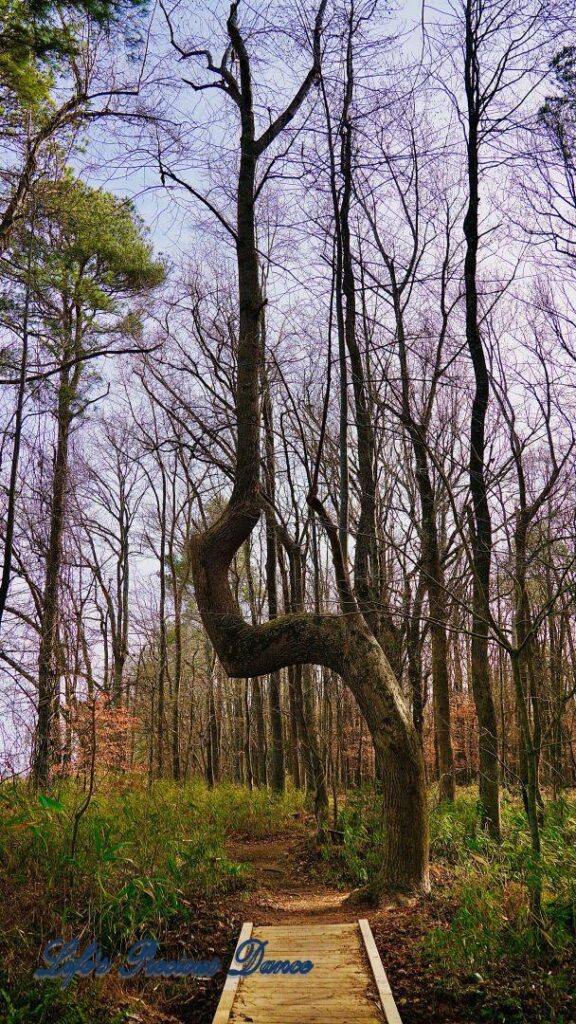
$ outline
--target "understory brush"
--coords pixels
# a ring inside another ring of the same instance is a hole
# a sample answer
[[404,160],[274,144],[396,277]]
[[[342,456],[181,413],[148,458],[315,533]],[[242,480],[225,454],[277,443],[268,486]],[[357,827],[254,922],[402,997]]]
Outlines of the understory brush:
[[96,794],[79,823],[77,841],[73,850],[72,839],[74,812],[81,802],[81,792],[70,783],[48,795],[32,795],[23,785],[0,788],[0,870],[13,891],[34,892],[40,904],[33,922],[38,939],[43,931],[41,904],[49,892],[51,908],[63,926],[83,927],[107,948],[131,942],[144,930],[157,931],[175,915],[187,917],[194,893],[208,897],[237,887],[242,881],[242,868],[225,857],[223,826],[204,812],[205,796],[200,786],[179,790],[173,786],[158,783],[147,792],[135,790],[107,791]]
[[78,824],[76,843],[72,841],[75,815],[84,798],[80,787],[67,781],[46,794],[34,794],[23,782],[0,786],[0,893],[3,909],[3,946],[12,942],[28,947],[30,962],[37,961],[38,947],[49,938],[68,934],[88,936],[98,941],[103,950],[121,951],[145,934],[162,940],[176,925],[193,923],[201,907],[246,885],[245,868],[228,857],[225,844],[228,835],[238,834],[258,837],[287,829],[301,809],[301,797],[290,790],[283,798],[229,784],[210,790],[200,782],[181,784],[161,781],[146,789],[140,780],[124,777],[108,783],[96,792]]
[[[520,800],[505,794],[502,807],[503,839],[499,845],[482,829],[477,795],[472,789],[462,791],[453,805],[431,803],[430,822],[431,859],[437,883],[432,890],[438,917],[438,927],[431,930],[423,942],[423,954],[439,967],[478,972],[501,957],[560,956],[576,950],[576,802],[564,798],[546,805],[541,833],[542,853],[538,862],[531,849],[529,829]],[[339,845],[325,844],[321,851],[324,876],[343,885],[363,885],[377,859],[381,825],[378,804],[371,788],[351,792],[338,815]],[[541,879],[543,894],[543,927],[536,930],[530,912],[530,889]]]
[[[439,805],[431,814],[431,859],[451,866],[452,874],[449,897],[458,907],[448,923],[432,931],[424,943],[425,951],[434,959],[455,970],[467,968],[477,972],[504,957],[548,956],[555,958],[576,950],[576,803],[564,798],[546,805],[541,832],[542,855],[537,859],[532,850],[526,817],[518,800],[505,796],[502,807],[503,838],[501,843],[494,842],[480,826],[479,808],[472,795],[464,795],[453,806]],[[541,883],[543,922],[534,922],[530,909],[530,892]]]

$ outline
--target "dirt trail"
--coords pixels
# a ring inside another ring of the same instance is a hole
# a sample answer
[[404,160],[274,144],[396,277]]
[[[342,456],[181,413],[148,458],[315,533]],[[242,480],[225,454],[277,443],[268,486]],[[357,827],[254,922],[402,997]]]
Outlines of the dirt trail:
[[233,858],[249,866],[255,887],[241,899],[241,905],[245,916],[257,924],[291,923],[295,925],[309,923],[352,922],[360,917],[381,918],[387,911],[374,912],[369,906],[358,905],[351,907],[345,903],[348,893],[326,885],[310,876],[310,871],[301,839],[289,835],[281,838],[231,842],[228,849]]
[[376,910],[371,906],[359,903],[351,905],[346,902],[349,892],[341,891],[315,878],[304,837],[291,834],[262,840],[235,840],[228,843],[230,856],[248,866],[253,880],[253,889],[240,897],[233,910],[241,920],[250,920],[256,925],[295,924],[293,925],[354,922],[361,918],[368,918],[394,991],[404,1024],[463,1024],[463,1017],[453,1017],[443,1009],[438,1017],[429,1010],[434,1001],[429,991],[416,991],[413,960],[414,948],[426,928],[421,907],[411,900],[406,906],[389,906]]
[[430,896],[375,910],[371,906],[346,904],[347,893],[314,878],[314,866],[306,849],[305,835],[290,834],[260,840],[235,840],[228,844],[230,856],[248,866],[253,879],[252,890],[238,897],[233,909],[237,921],[250,920],[256,925],[292,924],[296,925],[350,922],[366,917],[369,921],[404,1024],[470,1024],[481,1019],[522,1024],[539,1024],[544,1020],[563,1020],[576,1024],[570,999],[560,998],[558,1016],[548,1014],[550,989],[543,986],[543,973],[504,958],[501,968],[494,963],[486,980],[464,969],[458,973],[447,971],[439,977],[436,970],[428,968],[420,953],[422,939],[433,929],[446,927],[456,905],[446,895],[448,873],[445,867],[433,866],[434,888]]

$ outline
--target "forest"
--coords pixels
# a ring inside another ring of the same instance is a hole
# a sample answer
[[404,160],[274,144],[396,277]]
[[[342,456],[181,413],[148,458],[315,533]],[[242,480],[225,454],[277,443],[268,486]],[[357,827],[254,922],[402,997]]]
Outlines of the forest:
[[[576,1013],[576,5],[567,0],[190,0],[0,0],[0,1020],[12,1024],[212,1024],[243,921],[283,929],[368,921],[400,1014],[403,1024],[575,1024]],[[35,974],[50,940],[90,942],[115,959],[151,936],[163,957],[219,961],[213,978],[77,977],[64,984]],[[362,1022],[329,1004],[325,1016],[229,1016],[262,1024]]]

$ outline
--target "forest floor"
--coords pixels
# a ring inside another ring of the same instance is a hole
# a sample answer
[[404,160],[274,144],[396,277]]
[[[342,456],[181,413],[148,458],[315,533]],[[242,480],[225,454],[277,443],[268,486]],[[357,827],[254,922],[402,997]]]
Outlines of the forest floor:
[[[525,824],[520,807],[506,800],[506,839],[497,848],[478,829],[475,793],[463,794],[453,808],[432,810],[432,890],[429,896],[379,907],[347,902],[350,891],[370,867],[373,831],[367,804],[351,795],[339,819],[343,844],[316,845],[313,818],[294,794],[279,802],[264,791],[249,793],[241,788],[159,785],[150,791],[103,792],[86,817],[72,874],[69,855],[69,807],[75,807],[75,790],[39,803],[26,793],[10,789],[3,827],[0,813],[0,1021],[10,1024],[211,1024],[243,920],[259,925],[303,925],[369,921],[404,1024],[576,1024],[576,817],[570,804],[547,807],[547,938],[536,948],[527,916]],[[53,982],[33,981],[32,973],[47,940],[60,934],[86,943],[94,936],[118,960],[139,936],[157,935],[163,958],[221,959],[222,969],[210,980],[121,979],[114,970],[103,978],[79,979],[63,990]]]
[[[228,847],[231,857],[249,866],[253,888],[237,898],[234,911],[238,917],[261,925],[351,922],[365,916],[369,921],[404,1024],[466,1024],[486,1020],[510,1024],[522,1021],[537,1024],[544,1019],[543,1005],[550,1011],[549,992],[542,990],[546,972],[539,968],[531,970],[524,961],[515,975],[509,963],[494,966],[487,979],[476,973],[439,977],[436,966],[427,964],[420,951],[420,943],[430,929],[446,926],[456,906],[448,897],[450,882],[449,872],[442,866],[432,865],[433,895],[424,899],[412,899],[375,909],[369,905],[347,903],[350,892],[322,882],[321,869],[312,854],[309,837],[290,834],[272,838],[231,842]],[[560,1024],[576,1024],[576,999],[571,999],[550,1016]],[[193,1024],[210,1024],[210,1018],[206,1019]]]
[[[369,921],[404,1024],[458,1024],[472,1018],[462,1015],[461,992],[457,993],[453,1007],[445,998],[440,1000],[434,989],[435,980],[419,969],[416,947],[428,928],[439,924],[434,900],[407,900],[404,905],[395,904],[376,910],[368,904],[346,902],[351,892],[325,884],[311,854],[309,840],[289,834],[269,839],[231,842],[228,847],[231,857],[249,866],[254,888],[238,898],[235,910],[244,919],[260,925],[293,925],[352,922],[364,917]],[[436,869],[436,882],[440,880]]]
[[303,838],[289,834],[273,838],[232,842],[227,845],[231,858],[248,865],[254,888],[239,899],[238,910],[244,909],[245,917],[260,925],[291,924],[296,925],[354,921],[363,915],[361,907],[351,908],[345,906],[346,893],[323,883],[311,870],[308,846]]

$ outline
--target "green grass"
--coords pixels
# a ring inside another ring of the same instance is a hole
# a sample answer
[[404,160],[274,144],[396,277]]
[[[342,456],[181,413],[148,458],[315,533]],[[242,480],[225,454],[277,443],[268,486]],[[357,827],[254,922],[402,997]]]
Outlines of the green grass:
[[71,849],[74,815],[85,797],[80,787],[67,783],[37,796],[23,782],[0,787],[0,1021],[15,1024],[116,1024],[128,1019],[125,1008],[113,1009],[107,1001],[105,980],[76,982],[64,992],[59,985],[31,979],[44,945],[51,937],[78,937],[83,944],[95,938],[104,953],[118,958],[136,939],[151,935],[160,942],[163,955],[213,957],[215,936],[223,954],[235,928],[226,918],[225,897],[249,884],[246,869],[227,855],[226,840],[230,837],[265,837],[295,826],[295,817],[303,808],[303,797],[290,789],[281,797],[228,784],[210,790],[199,781],[180,785],[164,781],[146,789],[139,778],[120,777],[95,795],[80,822],[74,856]]
[[[48,795],[33,796],[24,785],[0,788],[0,875],[9,880],[12,891],[51,893],[55,922],[59,916],[63,927],[83,928],[106,948],[122,949],[144,933],[160,935],[173,918],[188,919],[195,898],[210,899],[244,886],[245,870],[226,855],[225,838],[234,833],[263,836],[287,827],[300,805],[300,797],[292,792],[279,799],[259,790],[251,793],[238,786],[224,785],[212,791],[199,782],[181,785],[161,781],[147,790],[135,788],[96,794],[79,825],[75,854],[71,856],[72,823],[75,809],[81,804],[82,794],[69,784]],[[37,916],[33,920],[39,934],[46,922]]]
[[48,983],[20,986],[14,991],[8,991],[8,980],[0,972],[0,1020],[5,1024],[123,1024],[131,1019],[127,1010],[112,1011],[107,1003],[100,998],[97,991],[84,990],[80,999],[76,990],[64,991],[55,983]]
[[[45,941],[56,936],[96,939],[104,952],[118,956],[139,937],[152,934],[160,943],[164,954],[202,957],[211,949],[225,950],[236,925],[227,918],[230,894],[249,885],[245,868],[231,859],[226,846],[228,838],[265,838],[301,828],[303,796],[289,789],[284,798],[227,784],[209,790],[202,783],[158,783],[147,790],[138,779],[120,778],[95,795],[79,826],[75,855],[71,856],[72,823],[83,796],[79,787],[64,783],[48,794],[34,795],[24,783],[0,786],[0,1018],[8,1024],[120,1024],[127,1017],[124,1008],[106,1000],[105,983],[81,982],[63,993],[57,986],[30,980]],[[552,987],[568,991],[574,976],[569,962],[576,948],[576,803],[566,800],[546,804],[540,866],[534,863],[524,812],[518,799],[503,798],[503,843],[495,844],[481,828],[476,792],[463,790],[454,805],[437,805],[432,794],[430,819],[431,851],[435,882],[432,897],[423,905],[428,929],[416,936],[409,955],[439,991],[453,984],[458,999],[467,986],[492,985],[492,1003],[485,988],[477,997],[484,1008],[478,1019],[512,1022],[524,1020],[522,979],[538,970],[550,976],[545,997],[556,1003]],[[372,789],[352,791],[338,813],[344,843],[322,847],[320,871],[332,882],[344,886],[363,884],[379,855],[380,816]],[[529,909],[529,889],[537,871],[542,873],[546,925],[537,949]],[[508,990],[508,965],[517,981]]]
[[[425,951],[437,961],[457,970],[465,967],[473,971],[480,971],[501,957],[560,954],[576,947],[576,803],[564,799],[546,806],[541,834],[542,854],[539,862],[533,857],[525,814],[518,801],[508,798],[503,801],[503,841],[499,844],[492,841],[480,827],[478,809],[473,796],[463,796],[451,808],[445,805],[435,808],[431,815],[431,851],[433,859],[450,865],[454,871],[449,896],[459,905],[448,926],[432,931],[425,942]],[[540,877],[543,885],[544,931],[535,930],[530,914],[529,895],[533,885]]]
[[[503,840],[501,844],[494,843],[481,827],[477,793],[471,789],[462,791],[454,804],[437,804],[431,795],[430,830],[431,862],[445,867],[448,881],[434,892],[440,903],[444,899],[449,922],[431,931],[424,944],[424,951],[440,966],[478,971],[502,955],[521,956],[541,951],[542,947],[559,952],[573,948],[576,937],[576,802],[567,800],[547,803],[542,831],[542,854],[540,863],[534,862],[527,822],[520,801],[505,795],[502,804]],[[378,857],[378,842],[381,827],[378,807],[371,789],[352,792],[340,811],[338,826],[344,837],[341,846],[325,845],[321,851],[324,878],[346,886],[364,884]],[[539,872],[543,883],[545,926],[538,949],[534,949],[534,930],[529,909],[529,891]],[[457,912],[448,915],[448,905],[457,905]]]

